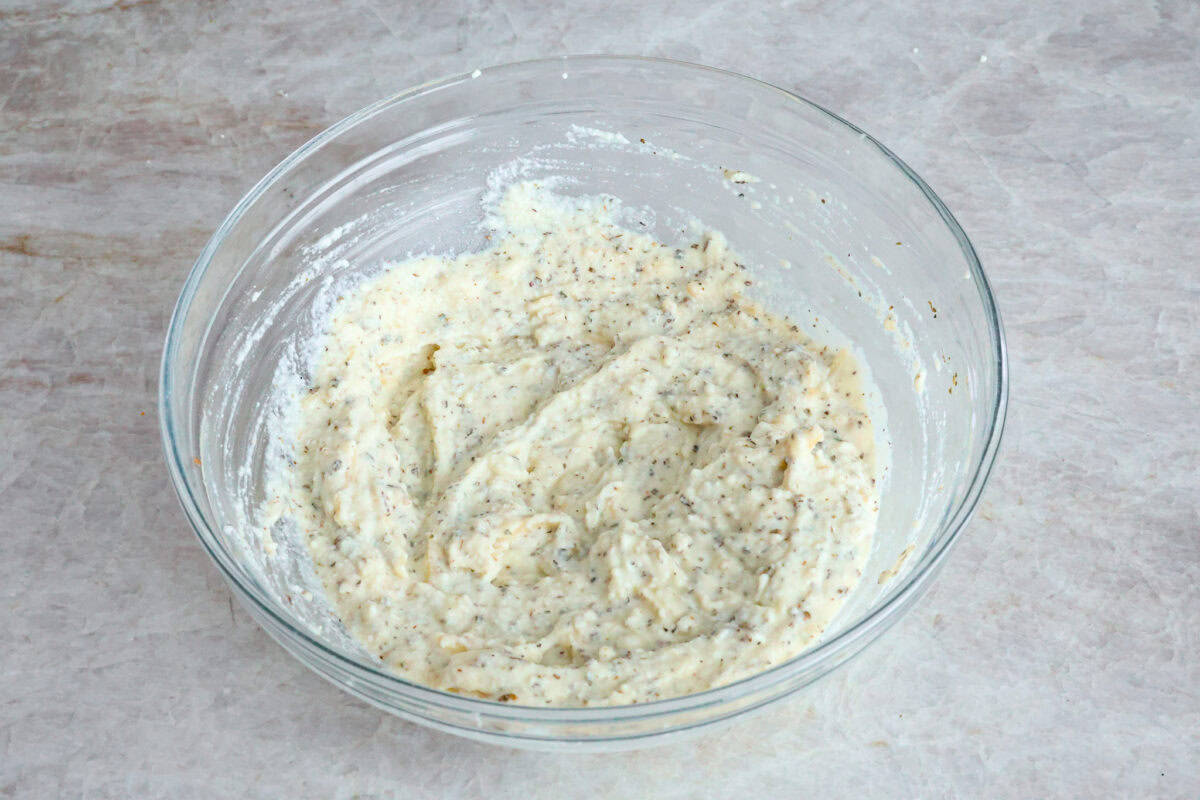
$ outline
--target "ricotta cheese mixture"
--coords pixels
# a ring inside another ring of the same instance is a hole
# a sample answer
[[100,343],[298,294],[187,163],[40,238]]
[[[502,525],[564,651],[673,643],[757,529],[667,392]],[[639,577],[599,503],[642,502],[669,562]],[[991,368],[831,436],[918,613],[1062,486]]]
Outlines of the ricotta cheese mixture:
[[811,341],[795,325],[748,298],[749,273],[716,232],[676,248],[619,226],[608,211],[616,201],[563,198],[527,182],[510,187],[501,201],[491,249],[450,258],[425,256],[390,268],[339,298],[322,339],[307,392],[297,399],[294,457],[270,489],[279,514],[299,524],[329,597],[349,632],[396,674],[442,690],[527,705],[582,706],[644,702],[696,692],[752,675],[796,655],[816,640],[860,578],[870,549],[878,510],[873,432],[854,358]]

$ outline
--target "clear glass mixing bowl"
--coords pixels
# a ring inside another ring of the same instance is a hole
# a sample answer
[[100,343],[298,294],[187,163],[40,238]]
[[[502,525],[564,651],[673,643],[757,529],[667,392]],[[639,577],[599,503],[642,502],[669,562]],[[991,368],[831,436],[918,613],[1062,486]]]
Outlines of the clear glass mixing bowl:
[[[861,130],[794,94],[746,77],[695,65],[639,58],[571,57],[506,65],[429,83],[384,100],[339,122],[288,157],[245,196],[220,226],[186,280],[170,323],[161,372],[160,419],[168,467],[184,509],[199,538],[249,612],[285,648],[332,683],[380,708],[453,733],[517,745],[558,749],[616,748],[659,738],[733,717],[792,693],[845,662],[905,613],[928,585],[976,505],[999,446],[1008,388],[1001,322],[986,279],[969,240],[941,201],[905,164]],[[336,287],[390,258],[482,247],[482,197],[506,179],[557,177],[564,193],[616,195],[662,240],[675,241],[694,218],[724,233],[748,263],[767,302],[826,339],[852,342],[880,388],[879,435],[891,448],[874,551],[864,578],[820,643],[794,659],[748,679],[698,694],[640,705],[571,709],[523,707],[455,695],[416,685],[378,668],[333,616],[301,542],[280,529],[275,553],[263,548],[264,531],[251,523],[263,493],[263,467],[278,446],[271,386],[279,365],[296,359]]]

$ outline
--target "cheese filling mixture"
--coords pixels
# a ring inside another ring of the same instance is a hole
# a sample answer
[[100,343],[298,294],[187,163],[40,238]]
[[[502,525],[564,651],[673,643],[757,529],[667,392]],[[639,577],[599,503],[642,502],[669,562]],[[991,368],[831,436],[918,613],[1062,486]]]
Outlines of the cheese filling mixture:
[[796,655],[816,640],[861,576],[871,545],[878,509],[873,432],[853,357],[812,342],[793,324],[748,299],[749,275],[718,233],[676,248],[616,225],[601,201],[560,198],[527,183],[506,192],[491,249],[454,258],[424,257],[391,268],[338,299],[320,346],[310,389],[298,399],[293,462],[272,488],[283,515],[299,525],[333,606],[352,635],[400,676],[442,690],[527,705],[582,706],[645,702],[704,690],[756,673]]

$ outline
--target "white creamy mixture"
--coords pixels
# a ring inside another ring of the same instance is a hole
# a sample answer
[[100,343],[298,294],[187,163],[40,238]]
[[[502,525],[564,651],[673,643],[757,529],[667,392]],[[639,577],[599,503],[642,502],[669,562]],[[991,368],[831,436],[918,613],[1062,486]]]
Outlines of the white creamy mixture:
[[454,692],[529,705],[579,706],[642,702],[696,692],[751,675],[799,653],[818,637],[858,581],[868,555],[877,516],[874,439],[853,357],[815,344],[794,325],[747,298],[748,274],[718,233],[677,249],[616,225],[601,201],[557,198],[529,183],[510,187],[498,209],[504,222],[491,249],[454,258],[421,258],[397,266],[344,295],[334,308],[307,393],[298,399],[294,462],[273,487],[274,499],[307,536],[315,566],[348,630],[391,669],[413,681]]

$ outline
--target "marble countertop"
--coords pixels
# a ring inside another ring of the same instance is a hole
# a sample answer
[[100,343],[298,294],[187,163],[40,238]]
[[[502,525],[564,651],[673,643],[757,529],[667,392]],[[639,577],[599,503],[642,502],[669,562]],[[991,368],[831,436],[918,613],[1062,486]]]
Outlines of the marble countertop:
[[[617,0],[568,10],[513,0],[404,4],[348,0],[275,0],[261,4],[9,0],[0,11],[0,586],[6,624],[0,652],[0,797],[557,797],[588,785],[596,797],[802,796],[1200,796],[1200,6],[1187,0],[932,3]],[[868,129],[914,166],[945,199],[976,243],[1004,312],[1013,367],[1009,432],[982,507],[935,586],[908,618],[844,670],[766,712],[694,741],[612,756],[553,756],[478,745],[391,718],[336,691],[283,652],[236,605],[185,522],[166,479],[155,418],[156,372],[168,314],[187,271],[213,229],[246,189],[289,151],[347,113],[416,82],[493,63],[566,52],[639,52],[730,67],[798,91]]]

